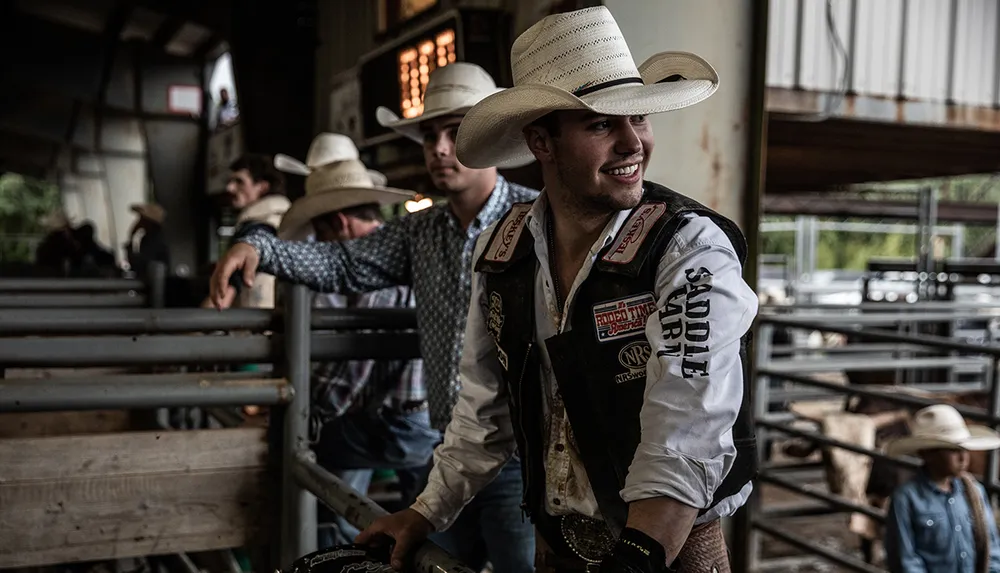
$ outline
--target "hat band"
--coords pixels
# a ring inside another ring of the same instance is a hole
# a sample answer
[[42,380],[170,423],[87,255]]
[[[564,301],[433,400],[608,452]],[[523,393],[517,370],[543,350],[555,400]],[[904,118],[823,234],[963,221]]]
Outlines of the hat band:
[[607,88],[625,84],[644,84],[643,80],[639,77],[625,77],[596,84],[579,88],[571,93],[578,98]]

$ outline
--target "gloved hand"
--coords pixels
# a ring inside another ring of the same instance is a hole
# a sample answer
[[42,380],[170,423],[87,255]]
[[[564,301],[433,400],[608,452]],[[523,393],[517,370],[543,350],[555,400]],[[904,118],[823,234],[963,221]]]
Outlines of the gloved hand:
[[600,573],[668,573],[677,569],[666,565],[666,555],[663,546],[653,538],[634,528],[624,528],[612,552],[603,559],[600,566]]

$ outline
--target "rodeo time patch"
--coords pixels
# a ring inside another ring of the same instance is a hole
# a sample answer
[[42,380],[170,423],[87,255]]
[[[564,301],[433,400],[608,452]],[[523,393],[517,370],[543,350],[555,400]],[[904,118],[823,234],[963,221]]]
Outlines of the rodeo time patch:
[[656,304],[652,293],[642,294],[616,300],[598,303],[593,308],[593,315],[597,336],[599,342],[606,342],[627,337],[644,331],[647,318],[657,310]]
[[502,300],[499,294],[495,291],[490,293],[487,320],[487,328],[490,335],[493,338],[497,348],[498,359],[505,370],[508,370],[508,359],[506,354],[500,346],[500,335],[504,320],[504,316],[502,306]]

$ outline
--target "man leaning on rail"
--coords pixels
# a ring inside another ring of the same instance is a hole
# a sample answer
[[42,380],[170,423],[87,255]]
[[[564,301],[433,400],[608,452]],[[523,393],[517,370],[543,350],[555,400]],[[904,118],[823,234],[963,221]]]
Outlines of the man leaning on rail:
[[538,530],[536,568],[544,572],[601,571],[606,573],[729,572],[730,566],[719,520],[741,508],[751,492],[756,459],[746,380],[748,332],[757,310],[757,297],[741,277],[747,244],[736,224],[685,196],[642,178],[654,148],[653,132],[646,115],[694,105],[710,96],[719,84],[715,70],[699,56],[678,52],[657,53],[637,68],[615,20],[605,6],[546,17],[516,39],[510,54],[515,87],[484,99],[467,113],[458,131],[458,159],[470,167],[502,166],[532,156],[541,164],[545,188],[536,201],[517,204],[478,242],[462,362],[460,395],[426,488],[410,509],[377,520],[357,538],[363,544],[385,533],[397,541],[391,561],[398,570],[406,553],[431,531],[448,529],[465,503],[494,478],[515,450],[521,455],[525,494],[522,505]]

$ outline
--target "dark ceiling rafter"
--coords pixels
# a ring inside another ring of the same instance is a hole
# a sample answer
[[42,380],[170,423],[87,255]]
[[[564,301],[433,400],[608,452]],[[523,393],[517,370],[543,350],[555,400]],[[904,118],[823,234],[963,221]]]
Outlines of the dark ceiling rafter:
[[183,27],[186,22],[181,18],[170,16],[160,25],[150,43],[157,49],[162,51]]
[[103,57],[101,72],[98,86],[97,111],[95,118],[94,149],[100,150],[103,132],[104,110],[115,60],[121,40],[121,34],[136,3],[136,0],[118,0],[107,19],[102,39],[103,43],[102,53]]
[[210,53],[216,49],[223,40],[223,39],[218,33],[212,33],[212,34],[197,47],[196,47],[192,53],[192,58],[200,61],[205,60]]

